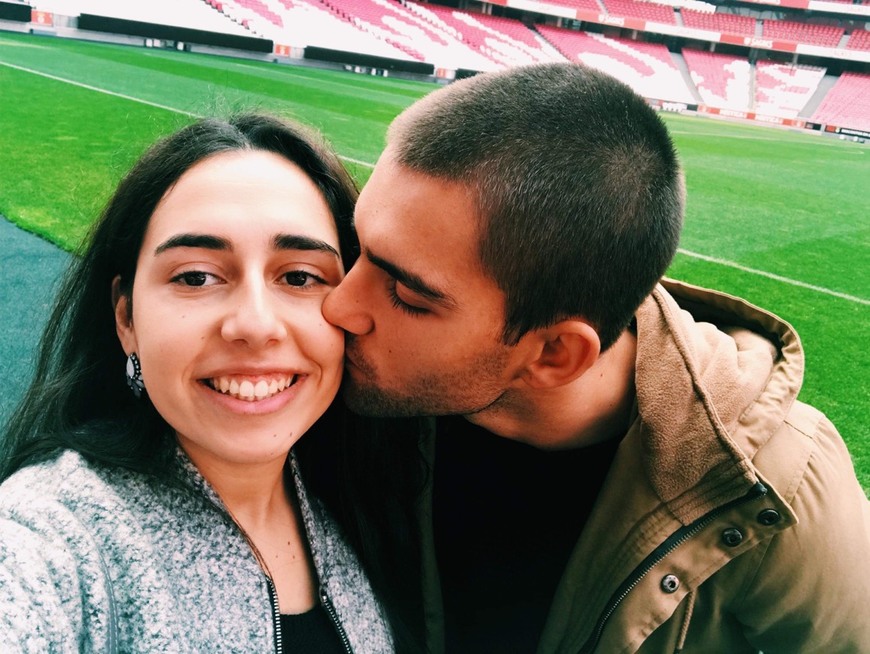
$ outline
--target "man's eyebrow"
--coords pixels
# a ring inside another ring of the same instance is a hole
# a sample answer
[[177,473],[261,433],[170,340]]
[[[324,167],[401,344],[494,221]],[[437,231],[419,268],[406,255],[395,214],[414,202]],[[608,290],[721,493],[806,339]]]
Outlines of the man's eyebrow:
[[444,292],[434,288],[425,282],[417,275],[401,268],[370,252],[366,251],[365,256],[372,264],[380,268],[397,281],[419,295],[434,303],[447,308],[452,308],[456,306],[456,302],[451,296]]
[[310,237],[298,235],[284,234],[279,234],[274,239],[274,247],[279,250],[322,251],[333,255],[340,259],[340,253],[331,245],[324,241]]
[[185,233],[173,236],[156,247],[154,254],[158,255],[167,250],[175,248],[199,248],[211,250],[228,251],[232,251],[232,244],[226,239],[212,235]]

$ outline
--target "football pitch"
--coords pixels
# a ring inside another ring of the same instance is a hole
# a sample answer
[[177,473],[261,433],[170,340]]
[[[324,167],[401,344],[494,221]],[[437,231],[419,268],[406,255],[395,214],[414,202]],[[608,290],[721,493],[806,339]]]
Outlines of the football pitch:
[[[322,130],[363,185],[383,146],[384,133],[391,119],[411,102],[435,88],[430,84],[205,55],[110,45],[0,32],[0,215],[70,252],[76,248],[120,177],[150,142],[200,116],[258,108],[299,120]],[[806,374],[801,398],[826,412],[844,435],[865,490],[870,491],[870,365],[870,279],[870,147],[817,135],[665,113],[686,171],[688,207],[681,249],[668,275],[737,295],[776,313],[797,327],[806,351]]]

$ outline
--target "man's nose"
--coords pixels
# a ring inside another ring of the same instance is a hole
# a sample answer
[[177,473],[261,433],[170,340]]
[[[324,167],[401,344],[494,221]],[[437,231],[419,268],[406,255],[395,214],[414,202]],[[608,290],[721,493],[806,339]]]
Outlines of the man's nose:
[[328,294],[322,306],[322,313],[327,321],[351,334],[360,335],[368,333],[374,328],[374,322],[369,308],[374,299],[370,285],[366,284],[365,272],[358,261],[351,269],[340,284]]

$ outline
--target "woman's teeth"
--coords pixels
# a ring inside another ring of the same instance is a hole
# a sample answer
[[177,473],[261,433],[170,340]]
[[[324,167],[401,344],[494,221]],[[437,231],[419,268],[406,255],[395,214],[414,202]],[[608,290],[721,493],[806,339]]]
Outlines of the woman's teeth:
[[253,382],[247,379],[240,380],[227,376],[218,377],[208,380],[207,384],[215,390],[241,400],[248,401],[259,401],[275,395],[296,382],[297,376],[288,377],[276,377],[269,380],[263,379]]

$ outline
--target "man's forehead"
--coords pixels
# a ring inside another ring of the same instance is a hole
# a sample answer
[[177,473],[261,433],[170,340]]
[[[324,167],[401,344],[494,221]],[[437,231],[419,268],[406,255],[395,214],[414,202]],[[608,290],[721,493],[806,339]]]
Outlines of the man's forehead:
[[466,244],[474,237],[474,207],[466,187],[460,183],[435,177],[413,170],[394,161],[387,151],[379,160],[357,203],[356,222],[363,238],[368,231],[381,237],[391,236],[404,242],[406,247],[410,247],[412,241],[426,241],[431,238],[434,242],[457,244]]
[[398,164],[386,153],[379,161],[357,204],[356,221],[362,254],[399,268],[449,295],[460,285],[469,283],[469,275],[482,274],[478,253],[478,236],[476,230],[475,208],[467,189],[459,183],[426,175]]

